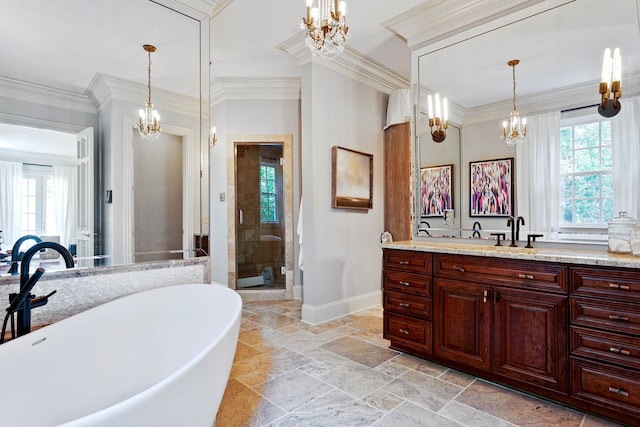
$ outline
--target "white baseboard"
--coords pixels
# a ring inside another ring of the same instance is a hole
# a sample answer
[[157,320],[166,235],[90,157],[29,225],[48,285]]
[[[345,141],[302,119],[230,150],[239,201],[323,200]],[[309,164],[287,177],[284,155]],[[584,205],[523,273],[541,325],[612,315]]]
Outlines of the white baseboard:
[[370,293],[318,306],[311,306],[307,304],[303,304],[302,309],[302,321],[312,325],[316,325],[348,315],[363,310],[380,305],[382,301],[382,291],[376,291]]
[[293,296],[294,300],[302,300],[303,296],[303,286],[301,285],[294,285],[293,288]]

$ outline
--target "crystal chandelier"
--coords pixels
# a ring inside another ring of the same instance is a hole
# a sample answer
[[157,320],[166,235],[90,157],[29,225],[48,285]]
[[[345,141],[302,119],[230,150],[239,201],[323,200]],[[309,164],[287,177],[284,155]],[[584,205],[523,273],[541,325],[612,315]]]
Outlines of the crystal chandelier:
[[428,94],[428,121],[433,141],[437,143],[443,142],[446,138],[446,131],[448,127],[448,105],[447,98],[444,97],[441,105],[439,93],[435,93],[435,115],[434,117],[433,101],[432,96]]
[[319,55],[326,59],[332,59],[338,56],[344,49],[346,41],[350,36],[345,20],[346,12],[346,2],[335,0],[318,0],[319,4],[318,7],[313,7],[314,0],[306,0],[306,18],[302,18],[301,29],[307,29],[306,44],[314,54]]
[[601,82],[599,86],[599,92],[601,95],[601,101],[598,107],[598,113],[604,117],[612,117],[619,113],[621,108],[619,100],[622,94],[621,85],[621,57],[619,48],[614,49],[612,57],[610,48],[606,48],[604,53]]
[[513,79],[513,111],[511,112],[509,121],[503,121],[503,135],[502,137],[509,146],[513,146],[516,142],[520,143],[524,142],[527,132],[526,124],[527,120],[526,118],[520,119],[520,115],[516,107],[516,91],[515,66],[521,62],[517,59],[512,59],[507,64],[512,67]]
[[151,53],[156,51],[156,48],[152,45],[146,44],[142,46],[148,54],[148,99],[144,109],[139,109],[139,118],[138,129],[143,138],[150,139],[158,139],[161,130],[160,127],[160,117],[157,111],[153,109],[153,104],[151,100]]

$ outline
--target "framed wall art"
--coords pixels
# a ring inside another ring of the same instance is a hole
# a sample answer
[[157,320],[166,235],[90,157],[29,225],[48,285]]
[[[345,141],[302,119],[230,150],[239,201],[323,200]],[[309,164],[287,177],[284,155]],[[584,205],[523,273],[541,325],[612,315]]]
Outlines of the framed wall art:
[[452,200],[453,190],[453,164],[447,165],[420,168],[420,215],[423,217],[443,217],[447,211],[451,211],[453,208]]
[[360,209],[372,209],[373,184],[373,155],[337,146],[332,146],[332,208]]
[[499,217],[512,215],[513,211],[513,170],[514,158],[499,159],[470,162],[470,216],[494,216]]

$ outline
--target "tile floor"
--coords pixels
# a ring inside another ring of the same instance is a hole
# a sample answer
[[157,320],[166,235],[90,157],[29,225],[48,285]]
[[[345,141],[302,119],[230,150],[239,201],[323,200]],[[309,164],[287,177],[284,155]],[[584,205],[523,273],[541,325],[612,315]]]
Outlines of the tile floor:
[[523,394],[469,375],[388,348],[389,342],[382,338],[382,309],[377,307],[317,326],[309,326],[301,322],[301,301],[245,301],[239,340],[230,378],[217,417],[216,427],[273,426],[389,426],[396,427],[443,426],[568,426],[582,427],[615,426],[619,424]]

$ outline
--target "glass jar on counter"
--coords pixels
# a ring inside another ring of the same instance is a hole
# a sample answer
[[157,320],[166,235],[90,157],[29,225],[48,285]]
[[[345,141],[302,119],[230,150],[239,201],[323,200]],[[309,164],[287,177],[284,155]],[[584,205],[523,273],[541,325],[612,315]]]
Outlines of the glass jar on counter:
[[635,219],[628,216],[626,211],[619,212],[619,216],[612,219],[608,222],[608,251],[614,253],[631,253],[631,237],[632,233],[636,227],[637,223]]
[[631,238],[631,250],[632,254],[636,256],[640,256],[640,226],[638,226],[632,231]]

